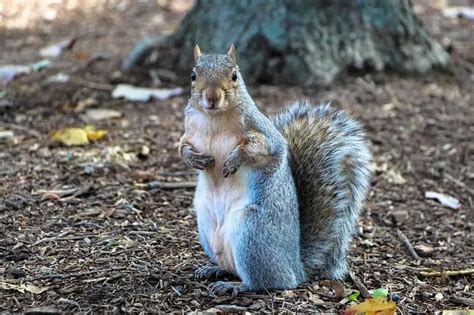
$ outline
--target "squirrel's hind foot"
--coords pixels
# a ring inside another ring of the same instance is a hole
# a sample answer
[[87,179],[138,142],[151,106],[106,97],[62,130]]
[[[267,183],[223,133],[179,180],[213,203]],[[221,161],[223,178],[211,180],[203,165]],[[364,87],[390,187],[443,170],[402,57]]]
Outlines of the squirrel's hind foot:
[[218,279],[234,276],[229,272],[227,271],[218,266],[211,265],[207,265],[205,266],[199,267],[194,273],[193,275],[195,279],[199,280]]
[[233,282],[218,281],[209,285],[209,289],[211,293],[217,296],[228,294],[229,294],[233,297],[237,296],[240,293],[247,292],[248,288],[242,284],[241,285],[237,285]]

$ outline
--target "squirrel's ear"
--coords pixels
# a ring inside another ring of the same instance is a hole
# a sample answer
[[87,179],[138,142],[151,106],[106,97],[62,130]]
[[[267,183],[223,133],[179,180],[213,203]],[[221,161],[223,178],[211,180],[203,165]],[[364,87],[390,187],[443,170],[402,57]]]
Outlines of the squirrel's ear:
[[228,54],[232,60],[234,64],[238,63],[236,61],[236,50],[234,44],[231,44],[230,48],[229,49]]
[[198,45],[197,44],[194,48],[194,58],[196,64],[199,60],[202,54],[200,49]]

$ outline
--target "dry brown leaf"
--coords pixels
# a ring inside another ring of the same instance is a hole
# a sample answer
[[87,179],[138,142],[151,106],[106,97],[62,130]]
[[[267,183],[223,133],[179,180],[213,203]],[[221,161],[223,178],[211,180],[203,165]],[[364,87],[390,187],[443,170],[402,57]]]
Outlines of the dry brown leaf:
[[22,293],[29,292],[35,294],[39,294],[50,289],[47,287],[40,287],[30,284],[24,284],[22,283],[17,285],[17,284],[8,283],[3,281],[0,281],[0,288],[6,290],[14,290]]
[[98,121],[99,120],[103,120],[107,119],[118,118],[122,116],[122,113],[118,111],[109,109],[90,109],[86,111],[86,116],[90,119]]

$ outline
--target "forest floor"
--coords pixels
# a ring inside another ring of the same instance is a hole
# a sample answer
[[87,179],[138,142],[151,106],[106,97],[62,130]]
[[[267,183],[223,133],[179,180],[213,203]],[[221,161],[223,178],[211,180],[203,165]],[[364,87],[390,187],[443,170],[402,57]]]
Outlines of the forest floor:
[[[38,54],[41,48],[66,39],[77,38],[74,47],[52,61],[53,67],[18,78],[0,91],[0,312],[119,311],[131,312],[218,310],[330,312],[344,309],[343,297],[358,288],[350,278],[341,283],[314,281],[292,291],[275,291],[216,297],[209,293],[206,283],[193,280],[192,271],[207,262],[197,240],[195,216],[192,210],[193,188],[146,189],[138,184],[156,181],[180,183],[194,181],[194,173],[178,158],[177,145],[183,130],[183,111],[188,92],[168,100],[143,103],[111,98],[111,92],[116,84],[125,82],[143,86],[154,86],[148,73],[124,75],[119,72],[121,60],[142,36],[174,29],[191,5],[188,1],[11,1],[0,34],[0,65],[34,63],[44,58]],[[308,98],[316,102],[331,101],[336,108],[344,109],[365,125],[375,159],[375,173],[369,198],[359,222],[359,234],[352,243],[349,259],[351,270],[370,291],[383,287],[400,297],[397,308],[402,312],[431,312],[438,310],[467,309],[474,301],[472,275],[443,276],[423,276],[424,271],[460,271],[474,268],[473,224],[474,154],[474,21],[442,17],[441,11],[417,0],[416,8],[431,33],[451,50],[453,65],[448,73],[432,72],[423,76],[378,73],[348,74],[327,88],[287,88],[268,86],[251,86],[251,93],[265,112],[274,113],[296,98]],[[65,147],[52,142],[50,136],[54,129],[91,125],[108,131],[107,137],[82,147]],[[427,191],[443,193],[458,199],[462,205],[454,210],[424,196]],[[110,109],[120,113],[120,117],[91,121],[89,109]],[[398,236],[397,229],[403,233],[421,256],[421,260],[413,259]],[[67,82],[52,82],[50,78],[59,73],[69,75]],[[172,79],[173,73],[158,73],[161,77]]]

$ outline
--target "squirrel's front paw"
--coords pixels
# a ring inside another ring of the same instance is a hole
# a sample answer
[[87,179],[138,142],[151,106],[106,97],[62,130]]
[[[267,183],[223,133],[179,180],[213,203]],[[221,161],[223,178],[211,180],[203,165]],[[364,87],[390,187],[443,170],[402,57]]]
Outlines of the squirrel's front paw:
[[235,149],[230,153],[228,157],[225,161],[223,165],[223,173],[224,177],[228,177],[230,174],[234,174],[239,169],[241,165],[243,160],[243,156],[239,149]]
[[212,156],[205,154],[196,152],[192,150],[187,150],[184,155],[183,157],[186,164],[190,167],[200,170],[202,170],[215,164],[215,160]]

